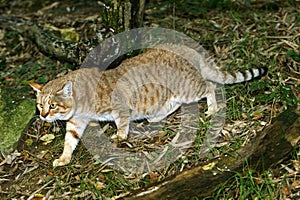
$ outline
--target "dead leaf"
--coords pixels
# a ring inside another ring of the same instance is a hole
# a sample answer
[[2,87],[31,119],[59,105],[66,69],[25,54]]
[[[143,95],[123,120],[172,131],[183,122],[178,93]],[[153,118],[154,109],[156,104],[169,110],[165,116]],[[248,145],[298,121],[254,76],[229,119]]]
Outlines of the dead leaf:
[[46,142],[51,140],[51,141],[55,138],[54,134],[45,134],[47,135],[43,135],[40,139],[42,141]]

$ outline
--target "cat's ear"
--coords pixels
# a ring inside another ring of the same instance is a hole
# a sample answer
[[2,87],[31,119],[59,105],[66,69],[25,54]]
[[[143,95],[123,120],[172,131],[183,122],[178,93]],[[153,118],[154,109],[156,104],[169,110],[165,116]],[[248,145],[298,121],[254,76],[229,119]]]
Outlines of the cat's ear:
[[61,92],[66,96],[72,96],[72,92],[73,94],[72,89],[72,82],[70,81],[68,81],[65,85]]
[[40,93],[43,87],[43,86],[36,83],[30,82],[29,81],[29,85],[33,88],[33,90],[37,92],[37,94]]

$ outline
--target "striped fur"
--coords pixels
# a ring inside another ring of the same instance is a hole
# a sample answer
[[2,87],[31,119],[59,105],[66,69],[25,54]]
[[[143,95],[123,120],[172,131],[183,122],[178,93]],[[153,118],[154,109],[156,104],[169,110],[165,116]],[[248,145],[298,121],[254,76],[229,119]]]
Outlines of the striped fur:
[[267,72],[267,68],[261,67],[263,68],[254,68],[240,72],[227,72],[216,70],[212,70],[214,71],[213,76],[210,72],[207,76],[206,79],[207,80],[221,84],[232,84],[239,83],[251,80],[258,77],[264,76]]
[[40,112],[41,119],[50,122],[57,120],[66,120],[67,122],[64,150],[61,156],[53,162],[53,166],[61,166],[69,163],[73,152],[87,125],[91,120],[106,121],[115,121],[118,131],[114,138],[121,139],[126,139],[128,135],[129,125],[130,121],[140,119],[146,119],[150,122],[156,122],[166,117],[180,107],[182,103],[187,103],[196,102],[203,98],[207,98],[208,110],[207,114],[213,114],[217,109],[215,94],[216,83],[229,84],[246,81],[265,74],[266,68],[255,69],[251,69],[244,72],[231,73],[218,71],[216,66],[212,65],[205,56],[198,53],[192,49],[184,46],[174,45],[161,45],[142,54],[133,58],[123,61],[119,67],[115,69],[104,71],[100,71],[95,68],[83,68],[72,72],[63,77],[51,81],[44,86],[41,86],[35,83],[30,83],[31,87],[37,92],[37,106]]

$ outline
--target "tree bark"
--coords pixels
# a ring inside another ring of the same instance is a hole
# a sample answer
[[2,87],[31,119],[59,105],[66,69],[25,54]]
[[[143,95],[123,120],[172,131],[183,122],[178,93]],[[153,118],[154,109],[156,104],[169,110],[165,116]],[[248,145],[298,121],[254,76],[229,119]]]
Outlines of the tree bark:
[[231,178],[235,173],[243,173],[245,166],[256,169],[258,171],[264,170],[279,163],[288,157],[289,153],[291,153],[296,145],[299,144],[300,136],[300,109],[293,110],[291,109],[284,112],[277,117],[270,126],[261,132],[244,147],[223,157],[212,160],[206,163],[185,171],[165,181],[155,184],[150,187],[131,192],[128,196],[119,199],[135,200],[160,199],[188,199],[194,196],[201,198],[205,197],[213,193],[218,186],[220,184]]
[[143,23],[143,17],[145,4],[145,0],[130,0],[132,6],[131,13],[132,18],[131,23],[131,29],[133,28],[142,27]]

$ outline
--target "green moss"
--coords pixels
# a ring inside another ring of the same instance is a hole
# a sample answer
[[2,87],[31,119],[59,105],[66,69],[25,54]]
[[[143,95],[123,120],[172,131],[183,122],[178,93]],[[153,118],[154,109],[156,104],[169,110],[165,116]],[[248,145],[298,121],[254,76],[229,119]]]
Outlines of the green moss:
[[[1,137],[0,144],[0,148],[1,152],[7,152],[11,151],[16,143],[19,139],[22,133],[29,121],[35,113],[35,103],[33,99],[27,98],[18,98],[18,92],[10,93],[0,90],[0,139]],[[9,96],[12,95],[14,96]]]

